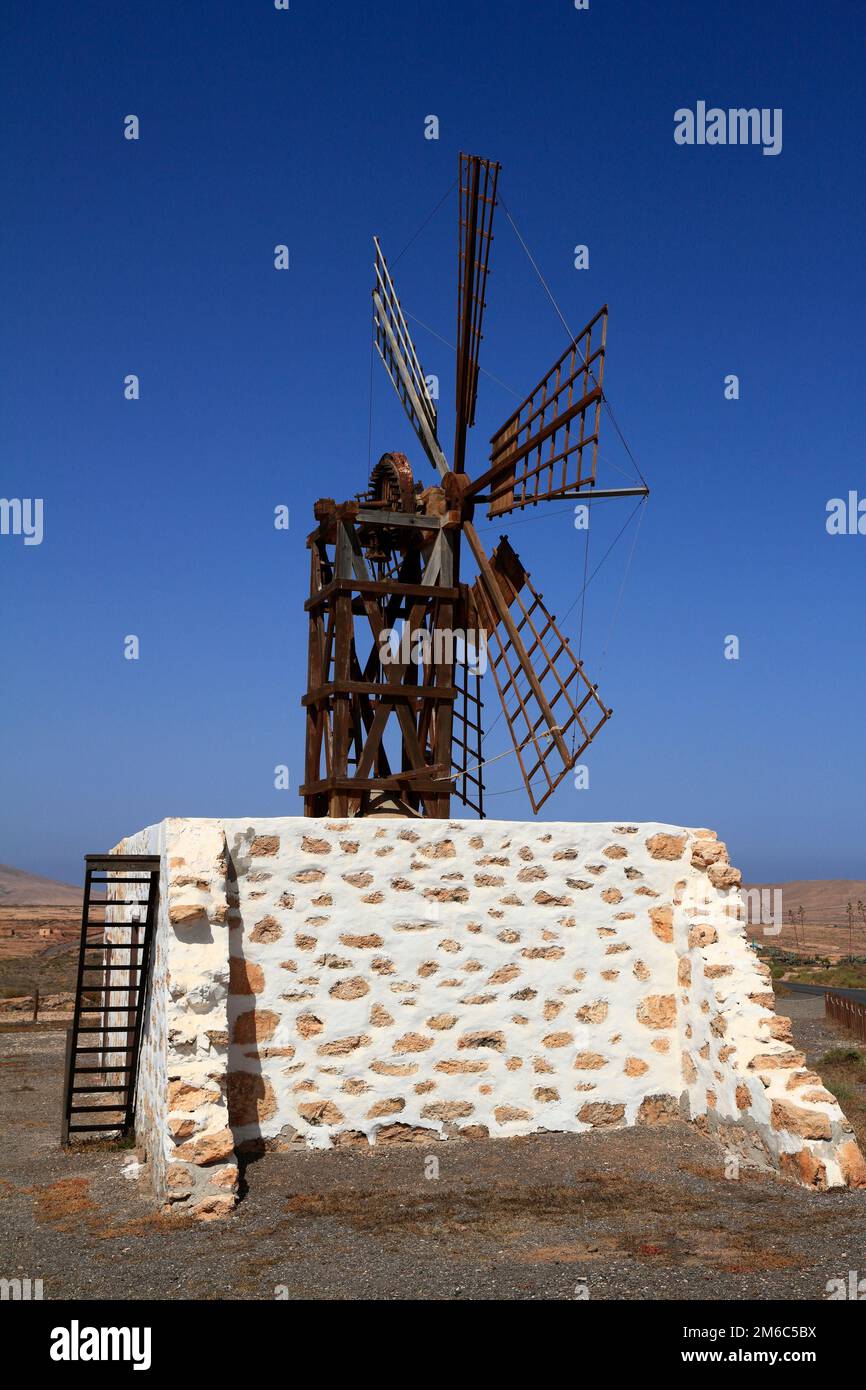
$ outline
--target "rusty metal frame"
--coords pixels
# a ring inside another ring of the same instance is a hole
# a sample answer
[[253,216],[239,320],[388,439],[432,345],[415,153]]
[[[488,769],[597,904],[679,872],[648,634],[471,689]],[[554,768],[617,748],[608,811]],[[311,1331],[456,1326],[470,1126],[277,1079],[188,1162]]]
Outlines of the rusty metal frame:
[[[484,813],[482,701],[479,677],[453,651],[454,628],[482,627],[488,639],[491,669],[533,812],[537,813],[611,715],[505,537],[489,557],[472,525],[475,505],[486,502],[493,517],[558,498],[646,496],[641,488],[596,489],[608,312],[603,306],[491,439],[490,467],[473,481],[464,474],[467,432],[475,423],[480,353],[500,165],[461,153],[459,164],[456,419],[452,470],[439,442],[437,412],[379,241],[375,239],[374,342],[426,456],[441,475],[437,485],[420,492],[406,456],[386,453],[376,466],[366,491],[344,505],[325,498],[316,503],[317,528],[310,536],[309,644],[306,708],[307,730],[303,792],[306,815],[363,815],[386,809],[412,815],[447,817],[452,794],[482,817]],[[443,627],[453,634],[447,653],[432,640],[431,654],[381,662],[382,631],[401,621],[434,637]],[[464,535],[480,573],[471,588],[460,581],[460,548]]]
[[[491,562],[482,569],[474,588],[474,598],[483,620],[489,623],[488,638],[493,654],[490,666],[533,812],[537,813],[611,715],[585,673],[582,661],[578,659],[521,565],[517,582],[503,583],[503,571],[495,550]],[[543,792],[539,796],[536,778],[543,778]],[[509,545],[503,536],[500,546]]]
[[608,313],[604,305],[491,439],[490,468],[471,485],[470,496],[489,486],[489,517],[497,517],[544,501],[574,496],[593,487],[596,479]]
[[492,225],[497,199],[499,164],[479,157],[461,154],[459,164],[458,330],[457,335],[455,441],[453,455],[455,473],[463,473],[467,430],[474,425],[479,370],[478,366],[490,255],[493,237]]
[[[459,692],[452,683],[453,667],[441,663],[427,674],[412,663],[399,660],[383,666],[379,646],[384,631],[402,618],[413,632],[451,625],[459,591],[442,571],[442,531],[434,539],[423,573],[417,573],[424,550],[408,549],[397,578],[373,579],[357,532],[357,507],[318,504],[325,520],[307,541],[311,551],[311,589],[306,606],[309,616],[308,690],[302,702],[307,712],[305,775],[301,790],[308,816],[369,814],[372,796],[391,793],[417,814],[448,816],[450,789],[451,710]],[[401,766],[392,768],[385,742],[386,730],[399,725],[402,751]],[[363,529],[383,532],[382,548],[387,550],[391,521],[365,520]],[[368,653],[361,651],[361,635],[368,630],[373,642]],[[410,538],[423,546],[426,533],[411,532]]]
[[389,271],[378,238],[374,238],[375,252],[375,285],[373,290],[375,345],[400,400],[429,460],[443,477],[448,471],[448,465],[439,443],[437,432],[437,410],[432,398]]

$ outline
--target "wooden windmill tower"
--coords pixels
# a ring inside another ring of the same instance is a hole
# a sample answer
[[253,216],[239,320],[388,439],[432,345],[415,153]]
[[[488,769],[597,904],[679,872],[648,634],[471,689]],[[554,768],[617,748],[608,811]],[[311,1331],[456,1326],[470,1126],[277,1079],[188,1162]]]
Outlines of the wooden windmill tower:
[[[386,813],[448,817],[452,794],[483,816],[481,669],[487,657],[534,813],[538,811],[611,715],[505,536],[488,556],[472,523],[475,506],[483,502],[494,519],[554,499],[647,495],[646,486],[602,491],[595,488],[608,309],[602,307],[493,437],[489,465],[473,479],[465,470],[467,432],[474,424],[483,318],[500,165],[476,156],[459,156],[459,252],[455,438],[450,465],[438,436],[437,413],[378,240],[375,244],[374,329],[376,347],[438,480],[422,487],[404,454],[386,453],[375,466],[366,492],[343,504],[321,498],[314,506],[317,527],[307,540],[311,555],[305,776],[301,791],[308,816],[348,816]],[[471,584],[461,581],[461,543],[464,537],[479,572]]]

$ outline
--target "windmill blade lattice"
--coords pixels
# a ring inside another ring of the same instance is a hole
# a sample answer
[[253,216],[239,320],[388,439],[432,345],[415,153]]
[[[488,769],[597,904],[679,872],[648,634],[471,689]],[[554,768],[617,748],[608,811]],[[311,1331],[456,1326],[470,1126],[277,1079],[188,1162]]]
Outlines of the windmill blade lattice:
[[486,305],[486,288],[493,235],[492,225],[500,165],[474,156],[460,155],[460,168],[458,282],[458,322],[456,380],[456,416],[454,458],[454,472],[463,473],[467,430],[474,425],[483,316]]
[[[505,537],[489,557],[473,525],[474,508],[483,499],[496,517],[559,497],[616,498],[648,494],[647,486],[597,488],[598,441],[606,348],[607,308],[601,309],[493,438],[490,466],[474,479],[465,472],[468,432],[475,423],[480,353],[500,165],[476,156],[460,155],[459,174],[455,441],[451,465],[439,443],[437,411],[380,245],[375,238],[374,343],[426,457],[440,475],[431,486],[417,482],[410,458],[392,451],[381,455],[364,490],[345,503],[326,496],[315,503],[308,615],[307,739],[302,792],[308,816],[404,815],[447,819],[453,797],[483,817],[485,766],[513,750],[488,755],[482,725],[481,676],[488,661],[533,812],[537,814],[611,715]],[[465,539],[480,573],[473,584],[461,577],[461,547]]]
[[473,491],[489,485],[489,517],[496,517],[548,500],[578,496],[583,489],[590,494],[596,478],[608,311],[604,305],[523,402],[496,433],[491,442],[491,467],[473,486]]
[[[522,775],[535,814],[562,781],[612,713],[601,700],[578,659],[504,536],[472,588],[472,600],[479,625],[487,632],[493,675]],[[508,628],[500,619],[502,601],[514,612]],[[497,592],[492,591],[491,571]]]
[[375,344],[387,372],[417,436],[429,460],[443,477],[448,471],[448,465],[439,443],[437,432],[437,413],[388,268],[378,238],[374,238],[375,252],[375,284],[373,292]]

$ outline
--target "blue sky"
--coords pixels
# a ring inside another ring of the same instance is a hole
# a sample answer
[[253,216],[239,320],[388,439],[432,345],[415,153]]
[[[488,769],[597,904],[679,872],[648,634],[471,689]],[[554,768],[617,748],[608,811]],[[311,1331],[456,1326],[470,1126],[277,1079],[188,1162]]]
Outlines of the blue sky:
[[[615,717],[589,751],[590,790],[564,785],[541,813],[550,819],[652,819],[715,827],[749,878],[864,877],[864,536],[827,536],[826,501],[866,487],[863,464],[864,337],[862,15],[852,3],[641,4],[596,0],[582,13],[569,0],[351,4],[149,3],[6,7],[2,24],[2,372],[0,376],[0,496],[44,499],[44,543],[0,535],[0,862],[78,880],[81,857],[164,815],[286,815],[300,812],[308,534],[316,496],[349,497],[365,485],[369,461],[371,235],[393,261],[454,180],[460,148],[501,161],[501,192],[573,329],[610,303],[606,389],[652,492],[620,604],[630,529],[588,592],[583,655]],[[500,209],[482,364],[509,388],[483,377],[467,468],[483,472],[491,433],[566,345],[565,334]],[[399,263],[395,278],[405,306],[450,343],[455,337],[456,205],[453,194]],[[584,558],[569,507],[555,505],[506,529],[553,611],[565,614],[578,591]],[[711,106],[783,108],[783,152],[767,158],[758,147],[684,147],[674,144],[674,111],[705,99]],[[434,481],[377,361],[372,394],[373,454],[403,448],[425,481]],[[512,756],[490,767],[488,814],[516,819],[530,814]],[[425,370],[441,376],[443,441],[452,438],[453,354],[420,326],[415,339]],[[621,502],[595,505],[590,554],[598,559],[627,515]],[[602,464],[629,467],[608,426]],[[501,720],[486,748],[490,758],[510,746]],[[273,507],[291,505],[290,531],[273,530]],[[293,790],[274,790],[275,764],[288,764]],[[275,244],[290,246],[291,270],[273,269]],[[140,376],[141,400],[123,400],[126,374]],[[590,270],[573,269],[574,245],[589,245]],[[140,636],[140,660],[124,660],[123,638]],[[140,140],[122,138],[127,114],[140,116]],[[724,400],[724,377],[739,375],[740,400]],[[723,659],[726,635],[740,637],[740,660]],[[426,115],[439,116],[440,140],[424,139]]]

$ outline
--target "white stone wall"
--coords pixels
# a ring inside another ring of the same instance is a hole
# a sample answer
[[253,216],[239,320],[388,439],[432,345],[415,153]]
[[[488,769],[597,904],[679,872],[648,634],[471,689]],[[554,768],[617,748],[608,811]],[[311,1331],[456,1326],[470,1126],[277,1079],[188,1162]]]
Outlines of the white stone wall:
[[[147,1017],[142,1031],[136,1102],[137,1125],[152,1173],[155,1188],[161,1191],[165,1186],[166,1167],[172,1148],[168,1141],[167,1120],[167,1066],[169,1053],[166,1022],[170,937],[167,915],[160,911],[157,918],[155,937],[151,946],[151,964],[149,986],[146,998]],[[130,837],[112,852],[161,856],[160,901],[167,897],[167,862],[164,855],[165,823],[149,828]],[[113,908],[113,920],[130,919],[131,909]],[[128,930],[118,934],[119,941],[128,940]],[[128,1003],[125,995],[121,1002]]]
[[801,1066],[731,901],[739,876],[713,832],[658,825],[379,820],[325,821],[295,818],[168,822],[144,835],[161,846],[166,883],[161,905],[161,966],[138,1118],[143,1140],[153,1154],[155,1187],[174,1207],[214,1217],[231,1207],[236,1189],[235,1150],[258,1146],[390,1143],[592,1129],[689,1117],[750,1158],[773,1164],[816,1186],[866,1178],[842,1112]]

